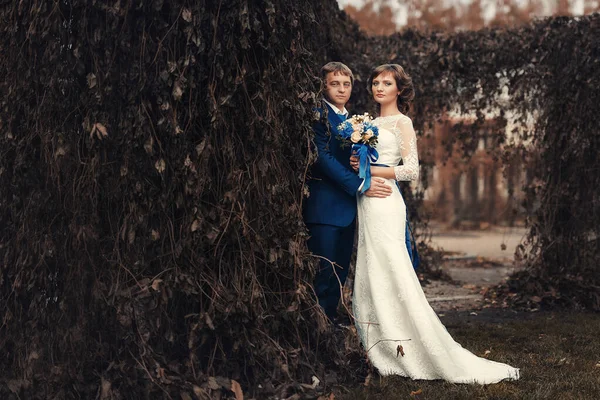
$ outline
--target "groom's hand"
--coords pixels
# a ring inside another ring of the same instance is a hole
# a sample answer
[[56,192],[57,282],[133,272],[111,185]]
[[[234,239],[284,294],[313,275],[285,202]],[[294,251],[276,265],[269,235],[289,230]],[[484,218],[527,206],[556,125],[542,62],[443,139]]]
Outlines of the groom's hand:
[[369,197],[383,198],[387,197],[392,194],[392,189],[389,185],[385,183],[385,179],[374,177],[371,179],[371,183],[370,187],[364,194]]
[[353,171],[358,172],[359,168],[359,159],[357,156],[353,155],[350,158],[350,166],[355,170]]

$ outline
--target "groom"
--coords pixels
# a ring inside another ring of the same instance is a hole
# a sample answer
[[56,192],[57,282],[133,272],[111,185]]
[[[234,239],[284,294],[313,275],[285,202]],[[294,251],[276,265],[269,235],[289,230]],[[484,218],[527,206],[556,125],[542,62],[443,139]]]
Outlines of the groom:
[[[338,322],[337,309],[341,294],[341,289],[347,277],[353,245],[357,211],[356,196],[362,187],[363,181],[351,168],[349,162],[351,152],[350,147],[342,148],[341,143],[337,136],[337,126],[347,118],[348,114],[345,106],[350,97],[354,80],[352,72],[347,66],[339,62],[330,62],[322,67],[321,74],[324,90],[323,109],[319,110],[322,118],[312,126],[315,134],[314,141],[318,155],[311,172],[311,178],[308,182],[310,196],[305,200],[303,214],[310,236],[307,244],[310,251],[320,258],[319,268],[313,285],[320,305],[329,319],[334,322]],[[372,178],[370,188],[362,195],[384,198],[392,193],[391,187],[381,178]]]

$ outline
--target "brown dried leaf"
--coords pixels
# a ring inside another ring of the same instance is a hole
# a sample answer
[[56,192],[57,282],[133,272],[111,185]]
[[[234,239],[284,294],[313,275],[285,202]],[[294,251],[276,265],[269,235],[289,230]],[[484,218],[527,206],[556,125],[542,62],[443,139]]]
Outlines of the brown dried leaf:
[[160,158],[162,159],[157,160],[155,164],[155,168],[159,173],[163,173],[164,172],[166,168],[166,164],[164,160],[164,159]]
[[205,137],[196,147],[195,149],[198,156],[202,155],[202,153],[204,150],[206,146],[207,139]]
[[164,281],[161,279],[155,279],[152,283],[151,287],[156,291],[159,291],[160,287],[160,284]]
[[97,79],[95,74],[91,73],[89,73],[86,78],[87,80],[88,86],[90,89],[96,86],[97,82]]
[[186,392],[180,392],[180,396],[182,400],[192,400],[192,398],[190,394]]
[[404,349],[403,351],[403,347],[402,345],[398,345],[397,348],[397,358],[399,354],[400,355],[403,357],[405,356]]
[[152,136],[150,136],[146,141],[144,145],[144,148],[147,154],[152,155],[153,153],[153,146],[154,140]]
[[370,383],[372,378],[372,374],[370,372],[365,379],[365,381],[363,383],[364,386],[369,386]]
[[214,377],[209,377],[207,381],[208,387],[212,390],[217,390],[221,388],[221,387],[217,382],[216,378]]
[[27,380],[21,379],[13,379],[15,380],[10,380],[7,382],[7,386],[11,392],[12,392],[16,394],[20,393],[21,389],[26,389],[31,386],[31,382]]
[[134,229],[130,229],[128,233],[128,243],[131,244],[134,242],[136,235],[135,231]]
[[59,146],[54,155],[55,160],[56,159],[61,156],[64,156],[66,153],[66,151],[64,147],[63,146]]
[[244,398],[242,389],[239,383],[236,381],[232,379],[231,382],[231,391],[234,392],[236,399],[237,400],[243,400],[243,398]]
[[191,22],[192,18],[192,13],[189,9],[185,8],[182,11],[182,18],[187,22]]
[[111,386],[112,386],[111,382],[102,377],[101,380],[101,387],[100,400],[104,400],[112,398],[111,393]]
[[328,395],[319,396],[317,400],[335,400],[335,396],[333,392]]
[[208,325],[210,329],[214,330],[215,328],[214,324],[213,324],[212,320],[208,314],[209,313],[205,313],[205,321],[207,325]]
[[101,123],[95,123],[93,127],[93,132],[95,129],[96,134],[99,139],[101,139],[108,136],[107,128]]
[[183,94],[183,90],[179,82],[175,82],[172,93],[173,98],[177,101],[180,100]]
[[198,400],[210,400],[210,397],[207,392],[203,389],[196,385],[193,385],[193,390],[194,394]]
[[421,388],[419,388],[419,389],[415,391],[411,391],[410,394],[410,396],[417,396],[422,394],[423,392]]
[[29,354],[28,359],[28,361],[36,360],[40,358],[39,353],[37,351],[33,351]]

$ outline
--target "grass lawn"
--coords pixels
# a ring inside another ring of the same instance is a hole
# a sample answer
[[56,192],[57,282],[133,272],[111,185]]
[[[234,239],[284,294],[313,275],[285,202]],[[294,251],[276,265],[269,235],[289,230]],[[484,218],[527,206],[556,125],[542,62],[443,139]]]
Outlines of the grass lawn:
[[582,313],[571,311],[541,312],[516,312],[509,310],[497,310],[485,309],[472,316],[469,312],[450,312],[440,317],[455,340],[477,355],[482,356],[488,351],[487,358],[506,363],[521,369],[521,380],[514,382],[503,382],[486,386],[478,385],[452,384],[440,381],[414,381],[400,377],[372,377],[368,385],[336,390],[335,400],[398,399],[532,399],[600,399],[600,314]]

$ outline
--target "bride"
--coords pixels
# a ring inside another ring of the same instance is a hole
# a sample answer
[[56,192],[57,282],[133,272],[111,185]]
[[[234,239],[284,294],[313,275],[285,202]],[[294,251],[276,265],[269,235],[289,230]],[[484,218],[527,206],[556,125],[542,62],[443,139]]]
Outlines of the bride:
[[[382,375],[399,375],[416,379],[441,379],[456,383],[469,383],[490,384],[506,379],[519,379],[519,369],[500,363],[477,357],[454,341],[428,303],[411,263],[405,244],[406,207],[395,181],[410,181],[418,179],[419,167],[416,138],[411,119],[405,115],[415,95],[411,77],[398,64],[385,64],[374,69],[368,81],[369,88],[375,101],[379,104],[380,116],[373,121],[379,129],[377,149],[379,156],[377,164],[383,166],[371,166],[372,176],[386,179],[393,189],[392,196],[381,198],[358,196],[358,245],[353,300],[353,311],[359,336],[371,362]],[[359,169],[356,160],[353,156],[350,162],[354,169]]]

